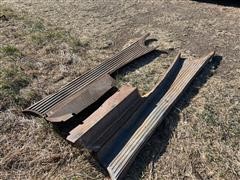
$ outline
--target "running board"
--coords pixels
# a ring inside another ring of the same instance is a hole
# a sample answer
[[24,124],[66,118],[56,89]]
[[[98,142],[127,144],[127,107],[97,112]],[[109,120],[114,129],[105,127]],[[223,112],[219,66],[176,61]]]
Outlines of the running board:
[[209,62],[214,57],[214,51],[205,57],[195,60],[185,60],[181,58],[181,54],[178,55],[166,74],[163,78],[157,85],[154,90],[150,92],[146,98],[144,103],[137,109],[121,128],[119,128],[111,138],[100,148],[96,154],[96,156],[100,163],[106,168],[110,175],[111,179],[115,180],[123,177],[129,167],[144,144],[150,137],[154,131],[164,118],[179,98],[183,92],[189,85],[194,78],[207,62]]
[[[91,105],[94,102],[86,100],[93,95],[95,100],[99,99],[103,94],[105,92],[110,89],[112,84],[112,80],[108,77],[102,77],[105,75],[114,73],[118,69],[124,66],[134,60],[156,49],[156,47],[147,47],[145,44],[146,38],[150,35],[147,34],[141,38],[137,41],[111,58],[106,60],[101,64],[77,78],[72,81],[55,93],[46,97],[38,102],[32,105],[22,112],[32,114],[44,117],[49,121],[54,122],[58,122],[65,121],[71,118],[73,115],[78,113],[84,108]],[[88,98],[82,97],[93,86],[99,88],[93,93],[88,93]],[[105,85],[105,89],[101,89],[101,85],[97,82],[99,79],[103,81]],[[78,106],[82,105],[82,100],[85,98],[84,107],[78,109]]]

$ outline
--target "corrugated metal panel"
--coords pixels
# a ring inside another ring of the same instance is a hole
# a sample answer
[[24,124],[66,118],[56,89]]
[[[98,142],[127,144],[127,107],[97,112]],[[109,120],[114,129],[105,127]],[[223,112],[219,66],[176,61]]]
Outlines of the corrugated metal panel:
[[130,62],[154,50],[157,47],[147,47],[145,44],[145,40],[148,35],[149,37],[149,33],[137,41],[111,58],[107,60],[103,63],[79,77],[72,81],[62,88],[57,92],[49,96],[48,96],[24,110],[25,111],[23,112],[36,114],[42,116],[47,116],[47,113],[53,108],[59,105],[63,100],[72,96],[97,79],[106,74],[110,74]]

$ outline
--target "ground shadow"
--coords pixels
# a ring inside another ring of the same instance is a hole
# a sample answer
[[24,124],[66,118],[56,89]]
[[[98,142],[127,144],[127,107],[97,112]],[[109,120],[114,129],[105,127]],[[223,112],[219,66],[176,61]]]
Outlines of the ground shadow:
[[116,71],[111,75],[115,78],[117,77],[115,76],[121,75],[119,76],[127,74],[131,72],[133,72],[142,67],[150,63],[155,59],[160,57],[163,54],[168,54],[168,52],[164,51],[157,50],[153,50],[153,51],[133,61],[129,63],[125,66],[124,66]]
[[[222,56],[215,56],[211,62],[202,70],[193,82],[191,86],[185,91],[182,97],[170,112],[168,116],[164,120],[155,132],[148,142],[140,152],[137,157],[133,164],[126,175],[126,179],[140,179],[145,168],[151,163],[152,165],[152,169],[154,169],[155,164],[161,157],[165,152],[171,138],[173,132],[177,126],[180,119],[179,112],[189,105],[193,97],[197,94],[199,90],[207,81],[213,74],[213,70],[217,68],[222,60]],[[152,172],[152,173],[154,177],[154,172]]]
[[192,0],[194,1],[207,3],[211,3],[219,5],[227,6],[236,7],[240,7],[240,1],[238,0]]

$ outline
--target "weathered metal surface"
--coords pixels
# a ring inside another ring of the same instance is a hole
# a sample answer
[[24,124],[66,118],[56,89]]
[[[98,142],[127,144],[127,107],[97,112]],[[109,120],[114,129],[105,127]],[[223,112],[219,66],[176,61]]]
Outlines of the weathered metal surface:
[[[29,113],[38,115],[46,117],[51,110],[54,109],[58,109],[59,104],[60,104],[68,98],[72,96],[91,83],[102,76],[106,74],[110,74],[122,67],[128,63],[154,50],[157,47],[147,47],[145,44],[146,37],[150,35],[148,34],[147,34],[137,41],[111,58],[107,60],[98,66],[72,81],[62,88],[57,92],[49,96],[48,96],[24,110],[25,113]],[[63,118],[66,120],[67,116]]]
[[67,138],[69,141],[74,143],[78,140],[89,149],[93,151],[99,150],[102,145],[127,121],[130,117],[130,115],[134,112],[141,102],[141,98],[136,88],[129,85],[125,85],[120,88],[119,91],[114,94],[108,99],[92,114],[88,118],[84,120],[83,124],[78,125],[77,127],[72,130]]
[[77,114],[96,101],[104,94],[108,91],[113,87],[115,83],[114,84],[115,80],[109,75],[107,74],[94,81],[87,86],[80,90],[70,97],[63,100],[56,106],[54,106],[49,112],[48,110],[46,118],[48,121],[55,122],[60,122],[65,121],[71,118],[76,114]]
[[110,175],[111,179],[118,179],[122,177],[126,171],[128,166],[130,165],[145,142],[149,139],[151,135],[156,128],[161,122],[171,108],[180,96],[204,65],[214,56],[214,51],[205,57],[197,60],[184,60],[180,58],[181,55],[179,54],[171,67],[167,72],[165,76],[162,80],[149,95],[144,103],[120,129],[116,133],[116,134],[109,139],[99,151],[96,155],[101,163],[108,171]]
[[[123,86],[116,92],[107,93],[114,85],[114,79],[109,75],[118,69],[137,58],[155,49],[155,47],[149,47],[145,46],[145,40],[149,33],[139,40],[93,69],[74,80],[65,86],[56,93],[45,98],[23,111],[25,112],[32,113],[45,117],[48,121],[55,122],[60,122],[68,120],[67,122],[69,126],[64,131],[68,141],[73,143],[80,142],[95,153],[98,160],[108,171],[111,179],[118,179],[122,177],[142,147],[181,95],[204,65],[214,56],[214,52],[200,59],[194,60],[186,60],[181,58],[181,54],[178,55],[160,82],[155,86],[153,90],[143,97],[140,97],[137,89],[127,85]],[[73,116],[76,114],[80,116]]]

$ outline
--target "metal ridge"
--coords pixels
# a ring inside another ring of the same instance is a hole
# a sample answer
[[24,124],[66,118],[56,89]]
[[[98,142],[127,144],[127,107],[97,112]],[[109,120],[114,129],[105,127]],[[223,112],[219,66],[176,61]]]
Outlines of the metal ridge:
[[[181,54],[179,54],[171,67],[170,67],[162,81],[161,80],[152,92],[148,96],[148,98],[146,98],[146,102],[136,111],[128,121],[104,146],[97,154],[98,159],[102,164],[108,171],[110,175],[111,179],[118,179],[122,177],[126,171],[128,166],[130,165],[142,147],[144,143],[148,140],[156,128],[162,121],[171,108],[178,99],[183,92],[188,86],[194,78],[207,62],[214,56],[214,52],[212,52],[205,57],[195,60],[185,60],[181,59]],[[171,82],[167,85],[166,82]],[[126,131],[128,134],[127,136]]]
[[99,78],[105,74],[110,74],[122,67],[128,63],[154,50],[157,47],[148,47],[145,45],[145,41],[149,34],[146,34],[141,38],[137,41],[128,47],[124,49],[112,57],[106,60],[102,63],[94,68],[92,70],[88,71],[79,77],[70,82],[59,90],[59,91],[53,94],[46,97],[24,110],[25,111],[22,112],[29,113],[41,116],[46,117],[48,112],[53,108],[59,105],[63,100],[72,96],[87,86],[92,82]]

